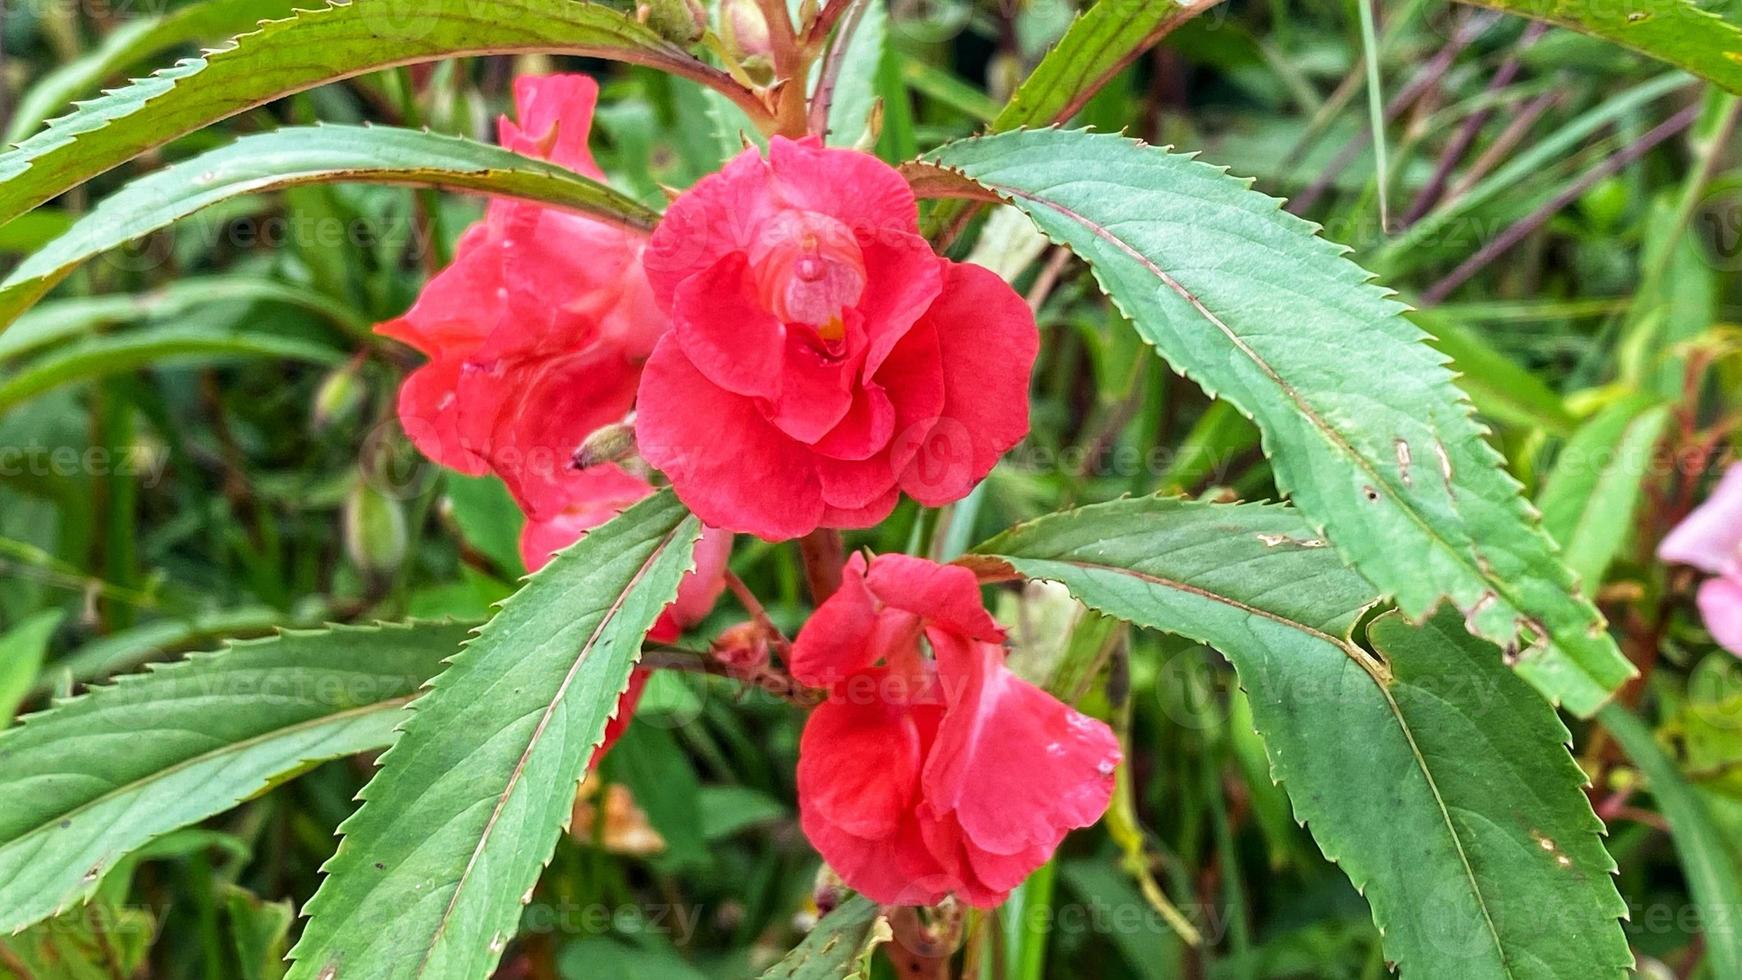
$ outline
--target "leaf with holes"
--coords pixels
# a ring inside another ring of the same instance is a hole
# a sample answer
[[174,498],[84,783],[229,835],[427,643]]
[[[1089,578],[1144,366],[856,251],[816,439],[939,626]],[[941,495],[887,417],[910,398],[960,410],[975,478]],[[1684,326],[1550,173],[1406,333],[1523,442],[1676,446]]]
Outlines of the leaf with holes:
[[138,179],[104,201],[63,235],[28,257],[0,285],[0,328],[9,323],[84,261],[223,201],[243,195],[313,183],[362,182],[437,187],[518,197],[580,212],[616,224],[645,231],[657,221],[656,213],[606,186],[561,167],[480,142],[426,132],[384,127],[321,126],[289,128],[245,138]]
[[1449,614],[1414,628],[1393,612],[1380,617],[1368,628],[1375,654],[1348,639],[1352,626],[1377,597],[1292,508],[1272,505],[1215,505],[1152,497],[1123,500],[1044,518],[988,541],[967,562],[985,571],[1058,581],[1098,612],[1212,645],[1233,662],[1266,745],[1272,771],[1326,856],[1339,863],[1370,904],[1389,959],[1399,963],[1406,980],[1620,977],[1631,958],[1618,919],[1626,910],[1610,876],[1615,866],[1599,840],[1602,827],[1581,789],[1585,778],[1565,748],[1570,736],[1551,708]]
[[362,795],[363,806],[340,827],[344,836],[306,913],[311,917],[293,954],[292,980],[438,978],[469,980],[488,976],[518,924],[520,913],[572,812],[575,791],[658,612],[674,598],[680,576],[691,566],[700,524],[666,490],[592,531],[529,579],[432,684]]
[[546,52],[614,59],[664,70],[722,90],[755,119],[768,115],[757,97],[718,70],[702,63],[626,13],[598,3],[569,0],[352,0],[270,23],[219,50],[183,62],[89,102],[0,157],[0,224],[154,147],[251,108],[321,84],[384,68],[461,55]]
[[147,673],[130,676],[26,718],[20,726],[0,735],[0,808],[0,934],[12,933],[89,895],[121,858],[161,835],[224,811],[313,763],[386,746],[403,707],[459,646],[468,629],[449,623],[374,628],[336,627],[237,643],[221,653],[201,654]]
[[1309,224],[1280,210],[1279,203],[1211,165],[1117,136],[1076,131],[1035,130],[956,142],[927,155],[927,169],[958,175],[1022,208],[1052,239],[1087,259],[1100,283],[1140,332],[1176,369],[1251,416],[1259,427],[1278,482],[1342,555],[1413,618],[1421,619],[1450,597],[1476,634],[1507,646],[1541,640],[1517,657],[1517,670],[1551,699],[1588,715],[1632,674],[1594,607],[1575,593],[1572,578],[1478,425],[1445,364],[1393,300]]

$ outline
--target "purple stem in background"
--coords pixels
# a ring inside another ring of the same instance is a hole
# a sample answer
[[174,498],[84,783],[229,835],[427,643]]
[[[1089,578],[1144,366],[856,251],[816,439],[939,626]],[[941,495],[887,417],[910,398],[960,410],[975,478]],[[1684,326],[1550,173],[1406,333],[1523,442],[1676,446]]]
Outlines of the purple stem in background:
[[[1384,108],[1383,117],[1388,122],[1397,117],[1433,86],[1439,83],[1454,64],[1459,54],[1499,19],[1499,15],[1484,11],[1473,18],[1446,43],[1392,98]],[[1296,214],[1303,214],[1319,200],[1335,179],[1358,157],[1373,135],[1369,125],[1356,137],[1347,142],[1325,171],[1300,195],[1288,203],[1286,210]]]
[[1557,89],[1545,92],[1537,96],[1512,118],[1496,139],[1491,143],[1468,169],[1449,193],[1447,201],[1454,200],[1467,192],[1480,180],[1488,175],[1524,137],[1545,111],[1563,99],[1566,91]]
[[[1452,171],[1468,152],[1483,129],[1496,112],[1492,106],[1468,117],[1452,142],[1441,155],[1431,179],[1412,203],[1402,221],[1402,226],[1407,227],[1420,220],[1443,196]],[[1504,61],[1484,90],[1486,94],[1497,93],[1511,84],[1521,69],[1521,58],[1516,52]],[[1520,40],[1517,50],[1521,51],[1529,47],[1546,32],[1546,24],[1532,23]]]
[[1634,162],[1651,149],[1690,126],[1699,115],[1700,107],[1696,105],[1685,108],[1597,166],[1582,175],[1559,194],[1532,213],[1511,226],[1421,295],[1420,306],[1427,307],[1443,301],[1451,292],[1547,222],[1551,217],[1571,204],[1597,183]]

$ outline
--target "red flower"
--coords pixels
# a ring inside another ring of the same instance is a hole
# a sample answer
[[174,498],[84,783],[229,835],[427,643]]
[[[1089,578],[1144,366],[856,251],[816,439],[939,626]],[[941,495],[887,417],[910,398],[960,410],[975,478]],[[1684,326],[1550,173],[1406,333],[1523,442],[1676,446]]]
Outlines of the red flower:
[[889,514],[902,490],[929,506],[962,498],[1027,431],[1027,388],[1038,343],[1032,312],[1007,284],[988,270],[939,258],[919,235],[914,195],[897,171],[867,154],[776,137],[765,160],[752,148],[678,198],[667,211],[646,252],[646,270],[658,302],[672,316],[673,330],[659,340],[642,378],[636,429],[642,454],[669,477],[680,498],[707,523],[772,539],[796,537],[822,526],[868,527]]
[[[1012,673],[1004,664],[1003,632],[983,608],[972,572],[900,555],[877,556],[869,565],[857,554],[847,564],[841,589],[818,609],[792,646],[791,669],[797,681],[829,690],[829,697],[813,711],[801,738],[798,781],[802,828],[815,847],[849,886],[884,904],[929,905],[952,893],[969,904],[990,908],[1052,855],[1068,830],[1096,822],[1109,804],[1120,750],[1108,725],[1080,714]],[[934,656],[924,656],[922,637]]]
[[[413,442],[434,461],[471,474],[498,472],[528,512],[543,517],[565,506],[563,482],[573,451],[590,432],[623,418],[633,403],[640,367],[668,320],[657,308],[640,266],[645,239],[627,230],[578,215],[521,202],[492,199],[484,219],[461,236],[454,263],[430,281],[409,313],[376,329],[427,354],[432,360],[407,378],[399,397],[400,420]],[[504,117],[499,124],[499,142],[511,149],[545,158],[598,180],[604,178],[586,147],[598,86],[586,75],[517,78],[514,88],[520,125]]]
[[[521,534],[520,551],[528,570],[537,571],[556,553],[581,539],[586,533],[644,497],[653,490],[647,482],[612,464],[567,473],[562,484],[569,496],[565,508],[545,520],[528,520]],[[684,630],[706,618],[724,589],[724,576],[732,545],[732,534],[707,527],[696,547],[694,569],[681,578],[676,599],[662,613],[647,636],[656,643],[676,642]],[[639,668],[632,673],[628,688],[620,697],[601,744],[588,765],[595,765],[626,729],[638,703],[650,672]]]

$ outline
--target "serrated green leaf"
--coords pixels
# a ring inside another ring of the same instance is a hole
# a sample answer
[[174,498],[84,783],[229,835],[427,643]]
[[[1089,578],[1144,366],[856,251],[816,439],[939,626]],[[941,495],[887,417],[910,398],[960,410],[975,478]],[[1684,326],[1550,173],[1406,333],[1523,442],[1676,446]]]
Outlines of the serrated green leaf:
[[1640,396],[1621,399],[1592,417],[1562,448],[1537,500],[1545,529],[1561,544],[1566,564],[1582,582],[1585,593],[1594,597],[1610,564],[1630,535],[1657,444],[1669,419],[1669,407],[1654,398]]
[[1087,259],[1100,283],[1147,341],[1178,370],[1255,419],[1279,484],[1349,561],[1417,620],[1450,598],[1476,634],[1511,647],[1539,641],[1518,657],[1515,667],[1550,699],[1589,715],[1632,673],[1593,606],[1575,593],[1570,575],[1471,415],[1471,406],[1420,331],[1401,316],[1403,308],[1310,225],[1217,167],[1117,136],[1076,131],[1034,130],[961,141],[936,150],[925,159],[1019,206],[1052,238]]
[[169,324],[88,337],[35,358],[0,379],[0,412],[63,385],[104,377],[148,366],[179,366],[220,363],[255,358],[290,360],[329,365],[342,359],[344,352],[324,344],[254,328]]
[[[1168,33],[1217,4],[1221,0],[1157,0],[1153,2],[1128,2],[1101,0],[1079,15],[1018,88],[988,126],[989,133],[1004,133],[1026,127],[1040,127],[1066,122],[1098,91]],[[928,231],[949,228],[961,219],[966,210],[961,201],[943,200],[927,218]]]
[[[92,640],[52,662],[51,674],[70,683],[86,683],[137,668],[141,664],[163,657],[166,652],[213,644],[235,637],[265,633],[280,627],[312,626],[319,623],[320,613],[310,618],[292,617],[280,610],[265,606],[245,606],[154,620]],[[33,689],[33,694],[46,695],[53,687],[45,677]]]
[[8,145],[26,139],[54,113],[67,109],[75,99],[93,93],[102,81],[175,47],[194,41],[223,39],[254,29],[262,20],[289,17],[299,5],[307,6],[306,0],[206,0],[167,13],[128,20],[111,32],[94,51],[64,64],[35,82],[25,91],[6,130]]
[[1742,93],[1742,29],[1715,13],[1700,8],[1691,0],[1655,0],[1651,2],[1617,3],[1612,0],[1465,0],[1465,2],[1562,26],[1619,44],[1699,75],[1732,92]]
[[54,914],[92,891],[120,859],[161,835],[225,810],[311,763],[386,746],[401,708],[466,636],[466,628],[449,623],[380,628],[336,627],[238,643],[221,653],[203,655],[144,674],[133,675],[32,716],[0,737],[0,867],[0,935]]
[[658,215],[629,197],[560,166],[480,142],[427,132],[392,128],[321,125],[314,127],[291,127],[248,137],[143,177],[103,201],[67,233],[28,257],[0,285],[0,328],[7,325],[82,262],[223,201],[260,192],[317,183],[362,182],[434,187],[518,197],[583,213],[601,220],[639,230],[651,229]]
[[319,890],[305,910],[310,918],[293,955],[292,980],[435,978],[474,980],[488,976],[516,929],[519,915],[572,812],[575,791],[638,656],[642,639],[689,569],[701,525],[665,490],[636,505],[565,550],[526,582],[432,684],[362,795],[363,806],[339,828],[343,836]]
[[874,946],[888,939],[888,927],[882,924],[882,909],[864,896],[854,895],[821,919],[801,943],[772,967],[760,975],[760,980],[850,980],[868,975],[858,968]]
[[0,224],[147,150],[273,99],[376,69],[462,55],[549,52],[619,60],[664,70],[724,90],[747,111],[767,116],[756,97],[720,71],[703,64],[626,13],[598,3],[569,0],[351,0],[270,24],[202,57],[187,60],[86,104],[0,157]]
[[1216,505],[1140,497],[1089,507],[1020,526],[977,549],[1025,576],[1061,581],[1083,602],[1111,616],[1213,645],[1234,663],[1267,749],[1272,771],[1321,848],[1366,896],[1383,935],[1387,958],[1400,963],[1405,980],[1619,977],[1631,958],[1617,918],[1626,910],[1610,876],[1614,866],[1599,839],[1602,828],[1581,789],[1585,778],[1565,748],[1570,736],[1549,707],[1449,614],[1412,628],[1394,613],[1379,617],[1368,631],[1378,655],[1364,652],[1349,639],[1350,628],[1377,597],[1361,577],[1342,565],[1298,512],[1275,505]]

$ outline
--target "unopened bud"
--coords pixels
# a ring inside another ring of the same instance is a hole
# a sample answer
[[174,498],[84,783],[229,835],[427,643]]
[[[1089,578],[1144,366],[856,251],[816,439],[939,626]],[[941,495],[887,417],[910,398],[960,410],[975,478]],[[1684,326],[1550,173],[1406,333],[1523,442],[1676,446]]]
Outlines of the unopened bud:
[[601,427],[589,435],[572,456],[572,468],[582,470],[605,464],[623,461],[636,455],[637,449],[633,420]]
[[722,0],[719,9],[719,33],[726,50],[742,64],[752,62],[765,65],[770,62],[772,49],[768,24],[757,0]]
[[734,672],[746,676],[758,674],[769,663],[769,648],[771,637],[768,630],[761,622],[747,621],[725,629],[709,646],[714,659]]
[[405,557],[408,541],[406,520],[398,502],[376,488],[366,480],[359,479],[345,501],[343,513],[343,536],[347,556],[358,568],[371,575],[385,575],[397,569]]
[[315,431],[321,431],[336,423],[344,422],[352,418],[364,401],[365,390],[359,375],[360,362],[352,361],[328,374],[322,381],[314,397],[311,415],[311,424]]
[[866,122],[866,129],[855,145],[856,149],[868,153],[874,153],[879,142],[885,118],[885,105],[882,98],[878,98],[873,101]]
[[637,9],[637,19],[667,39],[685,46],[692,44],[702,37],[707,27],[707,12],[700,0],[642,0]]

